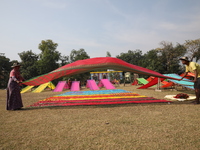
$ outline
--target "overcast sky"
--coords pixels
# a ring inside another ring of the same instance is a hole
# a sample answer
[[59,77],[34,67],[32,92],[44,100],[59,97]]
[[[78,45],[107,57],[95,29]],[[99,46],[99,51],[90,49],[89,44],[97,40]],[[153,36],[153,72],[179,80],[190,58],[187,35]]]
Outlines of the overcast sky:
[[194,40],[200,38],[200,0],[0,0],[0,53],[5,53],[5,56],[11,60],[20,60],[18,53],[30,50],[37,54],[41,53],[38,46],[41,41],[49,39],[58,44],[57,50],[63,55],[69,55],[72,49],[78,50],[83,47],[90,57],[105,57],[108,50],[113,57],[129,50],[134,50],[139,49],[143,51],[143,54],[152,49],[160,47],[159,43],[162,41],[171,42],[175,45],[178,43],[183,44],[187,40]]

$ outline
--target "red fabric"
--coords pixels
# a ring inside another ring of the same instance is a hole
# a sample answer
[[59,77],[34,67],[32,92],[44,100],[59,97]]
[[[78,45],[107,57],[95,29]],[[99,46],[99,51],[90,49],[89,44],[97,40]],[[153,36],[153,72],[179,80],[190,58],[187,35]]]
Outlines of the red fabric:
[[[147,69],[139,66],[133,65],[122,60],[117,58],[109,57],[99,57],[95,58],[87,59],[83,60],[79,60],[75,62],[61,67],[51,72],[34,78],[23,82],[23,84],[28,85],[36,86],[53,80],[59,78],[63,76],[69,76],[82,73],[87,72],[94,69],[99,68],[109,69],[111,68],[117,70],[132,72],[139,74],[143,74],[146,75],[159,77],[166,78],[170,78],[162,75],[162,74],[159,73],[152,70]],[[174,79],[175,78],[171,78],[172,79]]]
[[[163,102],[164,103],[169,102],[171,101],[161,100],[144,100],[142,101],[119,101],[103,102],[94,102],[90,103],[92,102],[88,103],[66,103],[62,104],[58,103],[53,103],[51,104],[47,103],[40,106],[72,106],[87,105],[104,105],[119,104],[123,104],[138,103],[159,103]],[[34,105],[29,106],[32,107],[34,107]],[[35,105],[36,107],[40,105]]]
[[[157,84],[158,82],[158,77],[155,77],[153,80],[146,84],[138,88],[139,89],[144,89],[152,86]],[[160,78],[160,82],[161,82],[166,79],[163,78]]]
[[138,85],[138,81],[137,80],[133,80],[135,81],[131,84],[134,85]]
[[150,82],[151,81],[155,78],[152,76],[151,76],[147,79],[146,80]]
[[168,82],[168,83],[160,87],[162,88],[171,87],[169,86],[173,86],[176,85],[172,82]]
[[172,102],[170,101],[165,100],[161,99],[157,99],[152,97],[142,97],[140,98],[124,98],[108,99],[99,99],[77,100],[67,100],[49,101],[40,101],[29,106],[30,107],[36,107],[53,106],[71,106],[88,105],[104,105],[117,104],[121,104],[140,103],[161,103]]
[[[188,72],[188,73],[185,77],[185,78],[190,79],[190,77],[194,77],[194,73]],[[182,76],[183,78],[184,73],[183,73],[179,76]]]
[[165,81],[160,82],[163,84],[165,84],[163,85],[170,83],[168,82],[164,80]]

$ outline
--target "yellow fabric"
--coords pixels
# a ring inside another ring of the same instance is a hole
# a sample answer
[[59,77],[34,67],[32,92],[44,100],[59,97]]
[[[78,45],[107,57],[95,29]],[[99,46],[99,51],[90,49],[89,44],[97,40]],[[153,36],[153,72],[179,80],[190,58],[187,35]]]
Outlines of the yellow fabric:
[[31,92],[35,93],[39,93],[43,91],[46,87],[48,87],[52,89],[55,89],[55,87],[52,82],[48,82],[43,84],[42,84],[33,91]]
[[55,86],[51,81],[48,85],[49,88],[51,89],[55,89]]
[[90,72],[90,74],[97,73],[109,73],[120,72],[124,72],[122,71],[101,71],[97,72]]
[[189,66],[186,65],[186,72],[190,72],[194,73],[194,70],[197,70],[197,74],[198,74],[197,76],[199,79],[200,75],[200,64],[193,62],[189,62]]
[[[63,99],[61,97],[60,100],[83,100],[94,99],[92,100],[98,99],[96,100],[100,99],[98,100],[103,99],[109,99],[124,98],[138,98],[147,97],[145,96],[140,95],[136,96],[120,96],[106,97],[101,96],[103,97],[89,97],[83,98],[85,97],[80,97],[74,98],[76,97],[71,98],[67,98],[67,97]],[[55,99],[51,97],[49,100],[48,98],[46,99],[40,101],[53,101],[58,100],[59,96],[57,98],[55,95]]]
[[21,93],[24,93],[28,91],[29,90],[35,86],[26,86],[26,87],[22,89]]

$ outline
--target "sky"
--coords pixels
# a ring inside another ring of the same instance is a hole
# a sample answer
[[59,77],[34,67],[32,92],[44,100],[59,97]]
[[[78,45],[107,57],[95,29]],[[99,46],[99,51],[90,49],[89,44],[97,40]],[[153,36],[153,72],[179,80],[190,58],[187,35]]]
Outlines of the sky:
[[161,47],[160,41],[171,42],[175,45],[178,43],[182,44],[187,40],[194,40],[200,38],[200,0],[0,0],[0,53],[5,53],[5,56],[11,60],[20,60],[18,53],[30,50],[37,55],[41,52],[38,47],[42,40],[47,40],[49,39],[58,44],[57,50],[64,56],[69,56],[73,49],[78,50],[83,48],[91,58],[98,57],[105,57],[108,51],[113,58],[122,53],[126,53],[130,50],[141,50],[143,54],[150,50]]

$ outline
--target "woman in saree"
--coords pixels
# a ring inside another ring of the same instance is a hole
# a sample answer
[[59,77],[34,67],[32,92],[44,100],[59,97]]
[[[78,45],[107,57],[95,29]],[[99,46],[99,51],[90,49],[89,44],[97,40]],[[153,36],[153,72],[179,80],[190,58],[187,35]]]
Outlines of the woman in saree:
[[9,110],[20,110],[23,106],[20,90],[20,85],[23,80],[24,80],[22,76],[21,76],[19,71],[20,67],[20,64],[18,63],[14,63],[12,67],[13,68],[10,73],[7,89],[7,104],[6,109]]

